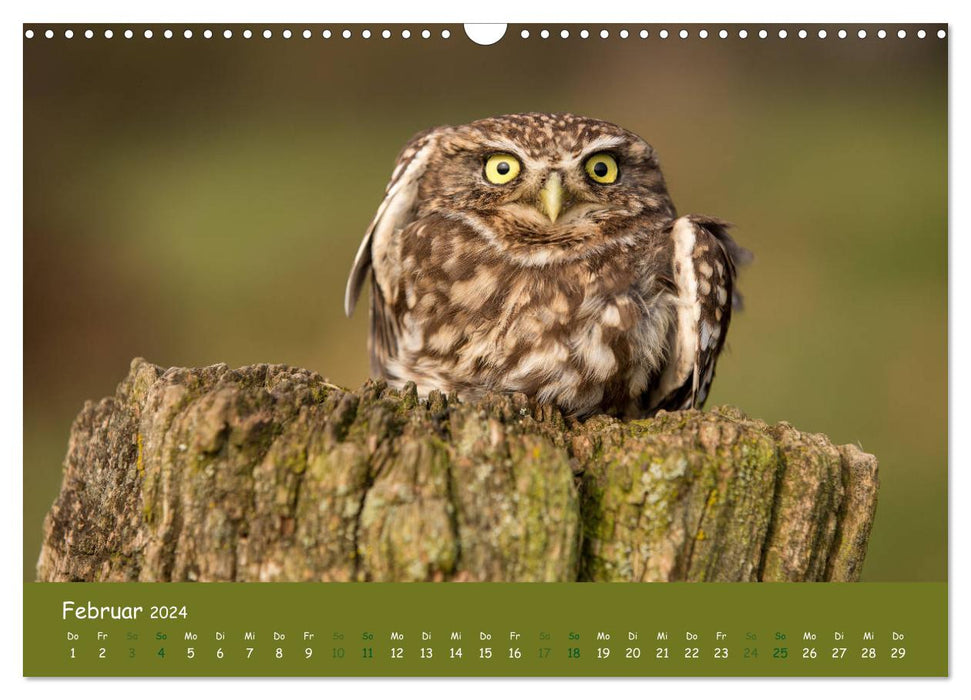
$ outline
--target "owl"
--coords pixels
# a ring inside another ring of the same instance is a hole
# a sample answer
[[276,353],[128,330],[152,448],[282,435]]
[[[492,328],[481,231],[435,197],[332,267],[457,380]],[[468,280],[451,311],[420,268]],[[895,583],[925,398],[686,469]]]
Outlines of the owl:
[[749,255],[728,236],[728,223],[712,217],[676,214],[652,146],[633,133],[611,123],[569,114],[527,113],[484,119],[460,126],[437,127],[415,135],[400,153],[384,197],[356,255],[346,288],[345,311],[350,316],[367,278],[371,288],[369,347],[372,374],[397,387],[413,381],[421,395],[436,390],[472,400],[487,392],[521,392],[577,418],[600,412],[623,417],[647,417],[658,411],[700,407],[705,402],[738,296],[735,289],[736,269]]

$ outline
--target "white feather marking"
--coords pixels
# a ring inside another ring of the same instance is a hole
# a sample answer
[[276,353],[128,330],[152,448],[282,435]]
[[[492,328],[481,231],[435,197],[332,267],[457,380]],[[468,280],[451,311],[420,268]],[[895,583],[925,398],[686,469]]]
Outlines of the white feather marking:
[[599,323],[592,322],[584,328],[573,334],[572,343],[576,357],[581,361],[583,369],[585,375],[596,381],[605,381],[617,367],[616,357],[609,345],[603,342],[603,331]]
[[581,376],[571,369],[562,369],[555,378],[540,387],[537,396],[539,401],[547,403],[557,403],[568,406],[573,406],[576,399],[577,388],[581,385]]
[[603,311],[603,323],[608,326],[613,327],[619,327],[621,322],[620,312],[617,306],[613,304],[608,304]]
[[559,373],[561,367],[569,357],[568,351],[562,344],[554,343],[549,347],[541,348],[523,356],[516,367],[509,373],[509,378],[515,381],[526,382],[530,380],[540,381],[547,380]]
[[[372,221],[358,249],[345,290],[345,314],[352,315],[367,272],[372,267],[372,261],[381,259],[388,254],[388,248],[394,235],[408,224],[408,215],[412,212],[417,198],[418,182],[423,174],[435,139],[429,139],[417,152],[401,173],[399,164],[392,176],[391,184]],[[379,265],[375,270],[379,285],[387,290],[388,279],[382,279],[385,266]]]
[[489,268],[481,265],[476,268],[475,274],[471,278],[454,282],[451,286],[449,297],[452,302],[469,309],[477,309],[482,307],[498,289],[498,282],[495,272]]
[[698,348],[698,326],[701,310],[698,300],[698,285],[692,255],[695,249],[696,235],[694,224],[685,217],[677,219],[672,229],[674,277],[678,292],[676,300],[676,321],[670,337],[669,359],[656,389],[652,392],[651,403],[655,405],[685,382],[691,375],[693,395],[697,390],[698,382],[696,363]]
[[727,302],[728,295],[727,294],[727,290],[722,286],[718,286],[716,291],[719,305],[724,306]]
[[585,160],[587,156],[600,151],[623,145],[626,141],[622,137],[609,135],[603,135],[597,137],[588,143],[580,157],[581,160]]
[[458,341],[460,336],[459,330],[455,327],[446,324],[440,327],[428,340],[428,347],[436,352],[445,353],[449,352]]
[[405,286],[405,296],[406,304],[408,309],[414,309],[418,301],[416,290],[414,284],[413,285],[409,279]]
[[[510,261],[525,267],[545,267],[552,263],[572,261],[597,251],[611,250],[623,250],[631,246],[640,234],[636,233],[611,239],[592,249],[580,247],[536,246],[525,250],[510,250],[504,242],[484,223],[476,215],[458,211],[440,211],[439,214],[448,219],[461,222],[470,228],[495,250],[502,252]],[[530,207],[529,210],[536,211]]]

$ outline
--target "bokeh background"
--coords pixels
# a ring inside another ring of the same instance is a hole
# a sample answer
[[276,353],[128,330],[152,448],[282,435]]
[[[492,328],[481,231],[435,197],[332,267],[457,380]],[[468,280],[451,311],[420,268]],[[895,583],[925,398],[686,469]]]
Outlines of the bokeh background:
[[719,26],[708,25],[709,39],[660,39],[654,26],[648,39],[618,37],[619,28],[588,26],[592,38],[558,38],[562,27],[550,26],[552,37],[522,39],[517,25],[496,46],[477,47],[458,26],[434,27],[428,40],[410,26],[411,38],[379,38],[384,26],[369,26],[373,36],[321,37],[323,26],[311,26],[313,36],[262,38],[262,24],[251,39],[222,39],[223,25],[209,41],[196,26],[193,39],[163,38],[164,26],[153,26],[154,38],[122,38],[123,27],[113,27],[115,38],[62,38],[43,39],[41,26],[24,45],[24,575],[33,579],[44,516],[56,495],[71,422],[85,401],[111,394],[135,355],[165,366],[275,362],[311,368],[343,385],[356,386],[367,377],[365,306],[349,321],[340,310],[344,282],[356,247],[380,199],[397,151],[413,133],[430,126],[519,111],[569,111],[613,121],[638,133],[655,145],[679,212],[717,215],[736,223],[736,238],[757,255],[740,279],[747,310],[735,318],[709,404],[734,403],[753,416],[828,434],[838,443],[856,442],[881,460],[880,499],[864,581],[944,580],[947,572],[947,42],[930,35],[880,38],[870,26],[867,39],[850,38],[797,39],[794,26],[786,40],[756,36],[716,39]]

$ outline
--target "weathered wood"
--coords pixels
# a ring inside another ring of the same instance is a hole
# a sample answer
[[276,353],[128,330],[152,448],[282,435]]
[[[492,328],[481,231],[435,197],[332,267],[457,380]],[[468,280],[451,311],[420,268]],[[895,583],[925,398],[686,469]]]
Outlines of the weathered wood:
[[371,381],[354,393],[329,384],[314,372],[275,365],[165,370],[138,358],[113,397],[87,403],[73,425],[61,493],[47,518],[37,578],[47,581],[416,581],[433,580],[548,581],[775,581],[858,580],[876,503],[877,461],[853,446],[834,447],[825,436],[800,433],[786,423],[770,426],[729,407],[661,414],[650,420],[627,422],[599,415],[580,424],[518,395],[494,395],[472,405],[435,393],[421,402],[413,390],[395,391]]

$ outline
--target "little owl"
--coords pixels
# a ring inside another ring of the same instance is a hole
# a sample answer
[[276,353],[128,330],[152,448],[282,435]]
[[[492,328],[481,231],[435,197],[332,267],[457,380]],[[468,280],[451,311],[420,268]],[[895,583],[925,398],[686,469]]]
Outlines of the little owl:
[[372,281],[369,346],[372,374],[398,387],[412,380],[422,395],[434,389],[472,399],[487,391],[522,392],[576,417],[598,412],[631,417],[701,406],[705,401],[738,295],[735,290],[736,267],[749,255],[728,236],[726,222],[705,216],[677,216],[652,147],[637,135],[610,123],[567,114],[531,113],[490,118],[455,127],[437,127],[416,135],[400,154],[385,195],[357,253],[346,288],[345,309],[350,316],[366,277]]

